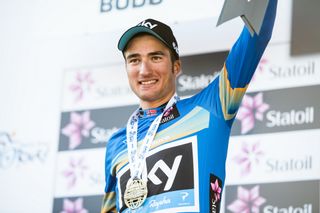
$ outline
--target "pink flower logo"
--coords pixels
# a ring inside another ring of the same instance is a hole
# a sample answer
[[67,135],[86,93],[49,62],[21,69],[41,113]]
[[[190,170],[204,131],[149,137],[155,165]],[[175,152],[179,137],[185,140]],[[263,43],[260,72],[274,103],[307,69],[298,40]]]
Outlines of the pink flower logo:
[[214,200],[215,202],[219,200],[220,200],[221,191],[221,187],[220,187],[217,179],[214,183],[209,183],[211,184],[211,188],[214,193]]
[[86,171],[88,167],[85,165],[84,164],[84,160],[83,158],[75,159],[71,158],[69,162],[69,168],[62,173],[65,178],[67,178],[68,184],[67,184],[69,189],[75,186],[77,182],[78,178],[80,178],[84,177],[85,171]]
[[82,198],[78,198],[78,199],[74,201],[74,202],[68,199],[64,199],[63,204],[63,211],[59,212],[62,213],[88,213],[88,210],[83,208],[83,200]]
[[90,72],[80,73],[82,72],[77,72],[75,79],[76,81],[74,84],[70,85],[69,89],[75,94],[75,102],[77,102],[83,99],[85,93],[90,91],[91,90],[91,86],[94,84],[94,80],[93,80]]
[[264,71],[264,67],[268,62],[269,61],[265,58],[262,58],[259,63],[258,65],[258,69],[261,73],[262,72]]
[[76,113],[72,112],[70,116],[70,123],[62,129],[62,133],[67,136],[69,137],[69,149],[73,149],[80,145],[82,142],[82,136],[87,137],[89,137],[89,132],[92,127],[94,127],[95,123],[90,119],[90,111],[86,111],[81,114]]
[[248,95],[244,95],[241,106],[239,109],[236,119],[240,120],[241,122],[241,134],[245,134],[254,128],[255,123],[255,119],[262,121],[263,121],[263,115],[265,111],[269,109],[269,105],[263,102],[263,95],[260,91],[256,96],[252,97]]
[[234,213],[259,213],[261,205],[266,202],[266,199],[260,196],[259,193],[259,186],[257,186],[253,187],[250,191],[240,186],[237,191],[237,200],[236,200],[227,207],[227,209]]
[[260,149],[260,145],[259,143],[255,143],[251,145],[249,145],[245,143],[243,143],[239,155],[237,155],[234,159],[236,163],[240,164],[241,168],[241,175],[246,175],[250,173],[252,169],[253,166],[259,164],[260,160],[260,159],[264,154],[262,150]]

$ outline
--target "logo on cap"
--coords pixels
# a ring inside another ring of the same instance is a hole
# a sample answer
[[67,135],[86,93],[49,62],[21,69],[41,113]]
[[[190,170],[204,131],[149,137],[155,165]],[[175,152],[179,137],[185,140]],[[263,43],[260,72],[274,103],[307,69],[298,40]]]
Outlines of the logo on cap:
[[154,25],[150,22],[142,21],[142,22],[137,25],[137,26],[141,26],[146,27],[150,29],[152,29],[157,26],[158,26],[158,24],[154,24]]
[[179,50],[177,45],[174,41],[172,44],[173,48],[176,52],[178,54],[179,54]]

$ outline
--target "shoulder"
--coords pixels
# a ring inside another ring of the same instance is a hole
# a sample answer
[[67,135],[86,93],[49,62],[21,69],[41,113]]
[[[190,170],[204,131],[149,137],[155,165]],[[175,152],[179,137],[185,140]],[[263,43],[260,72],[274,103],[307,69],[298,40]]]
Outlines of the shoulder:
[[113,134],[112,135],[109,139],[107,143],[107,150],[113,152],[120,148],[124,143],[125,145],[126,139],[126,128],[124,127],[122,128],[121,128]]
[[183,108],[184,105],[192,104],[201,105],[211,100],[212,96],[213,98],[216,91],[217,94],[219,85],[220,72],[214,76],[209,84],[205,85],[204,86],[201,90],[197,91],[194,95],[181,99],[180,104]]

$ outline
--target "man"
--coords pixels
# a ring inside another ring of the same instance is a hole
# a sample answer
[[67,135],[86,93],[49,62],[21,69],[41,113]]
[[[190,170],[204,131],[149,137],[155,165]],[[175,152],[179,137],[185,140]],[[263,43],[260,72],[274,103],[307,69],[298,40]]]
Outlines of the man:
[[277,0],[270,0],[260,34],[251,37],[249,31],[245,28],[230,52],[221,73],[208,86],[195,96],[181,100],[175,93],[176,79],[181,67],[177,42],[170,28],[166,25],[155,20],[149,19],[126,31],[120,39],[118,47],[123,53],[130,87],[140,100],[140,108],[135,111],[129,119],[126,128],[121,129],[111,137],[107,145],[105,170],[106,180],[105,195],[101,212],[219,212],[225,177],[225,164],[231,127],[243,96],[267,44],[270,39],[275,16]]

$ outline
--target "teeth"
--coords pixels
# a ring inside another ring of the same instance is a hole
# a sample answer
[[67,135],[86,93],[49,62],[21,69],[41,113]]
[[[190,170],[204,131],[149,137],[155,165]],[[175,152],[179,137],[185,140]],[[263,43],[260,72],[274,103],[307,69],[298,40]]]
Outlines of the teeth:
[[147,85],[152,84],[156,82],[156,80],[151,80],[147,81],[142,81],[141,84],[143,85]]

